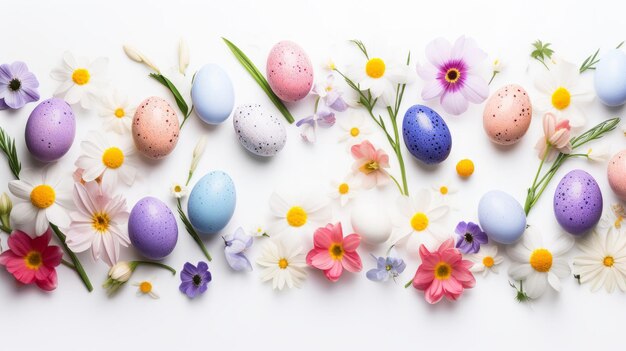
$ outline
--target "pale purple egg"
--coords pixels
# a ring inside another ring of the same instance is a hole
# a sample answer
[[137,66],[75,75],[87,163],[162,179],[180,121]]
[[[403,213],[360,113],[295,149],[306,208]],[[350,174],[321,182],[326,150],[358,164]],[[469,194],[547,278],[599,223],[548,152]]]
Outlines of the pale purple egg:
[[164,258],[172,252],[176,245],[178,236],[178,228],[176,220],[172,212],[167,205],[158,199],[151,197],[144,197],[136,203],[130,213],[128,224],[128,232],[131,243],[141,254],[150,259],[157,260]]
[[132,133],[135,144],[140,153],[147,157],[154,159],[160,159],[168,155],[176,146],[178,139],[180,130],[178,117],[174,108],[165,100],[159,97],[154,96],[144,100],[137,108],[132,123]]
[[266,73],[269,84],[272,90],[281,100],[289,102],[297,101],[307,96],[311,89],[313,83],[314,77],[313,67],[309,58],[302,48],[295,43],[290,41],[281,41],[272,48],[268,56],[266,68]]
[[70,106],[64,100],[56,98],[52,98],[40,102],[31,113],[28,119],[25,129],[25,139],[27,148],[34,158],[44,162],[56,161],[68,152],[73,143],[76,129],[76,123],[74,114]]
[[557,221],[566,232],[575,235],[583,235],[595,226],[599,221],[602,213],[603,205],[602,193],[595,179],[588,173],[582,170],[578,169],[566,174],[559,183],[555,191],[553,205],[554,213]]

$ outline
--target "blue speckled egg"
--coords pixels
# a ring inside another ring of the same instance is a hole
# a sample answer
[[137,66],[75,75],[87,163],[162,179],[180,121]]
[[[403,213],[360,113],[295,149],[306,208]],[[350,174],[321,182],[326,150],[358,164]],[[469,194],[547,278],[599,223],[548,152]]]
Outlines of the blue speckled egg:
[[144,256],[150,259],[157,260],[161,259],[169,255],[174,249],[176,245],[178,236],[178,228],[176,220],[172,212],[167,205],[158,199],[153,197],[144,197],[136,203],[130,213],[128,224],[128,231],[130,240],[133,246]]
[[216,233],[225,227],[230,220],[234,212],[236,203],[236,193],[234,184],[229,175],[221,171],[212,171],[201,178],[193,188],[190,194],[188,202],[188,216],[191,223],[199,232],[206,233]]
[[191,91],[191,96],[195,110],[200,119],[209,124],[219,124],[225,121],[232,112],[234,104],[234,90],[232,82],[227,73],[219,66],[215,64],[207,64],[200,69],[194,77],[193,83]]
[[619,106],[626,103],[626,54],[620,49],[614,49],[609,51],[603,56],[598,64],[594,74],[594,84],[596,93],[599,99],[605,104],[609,106]]
[[553,203],[554,214],[558,222],[564,230],[573,235],[581,235],[587,232],[591,229],[599,222],[603,208],[603,202],[601,190],[592,175],[582,170],[578,169],[566,174],[559,183],[555,191]]
[[451,135],[447,125],[438,113],[428,107],[421,105],[414,105],[408,109],[404,116],[403,125],[403,136],[405,144],[411,154],[419,160],[427,164],[437,164],[443,162],[450,154],[452,142]]
[[478,210],[478,216],[480,225],[490,239],[498,243],[505,244],[510,244],[516,242],[522,235],[526,228],[526,216],[522,207],[513,197],[508,194],[498,190],[493,190],[483,195],[479,203]]
[[25,129],[25,139],[27,148],[34,158],[44,162],[49,162],[58,160],[67,153],[73,143],[75,135],[76,125],[75,117],[71,108],[64,100],[56,98],[53,98],[40,102],[31,113],[28,119]]

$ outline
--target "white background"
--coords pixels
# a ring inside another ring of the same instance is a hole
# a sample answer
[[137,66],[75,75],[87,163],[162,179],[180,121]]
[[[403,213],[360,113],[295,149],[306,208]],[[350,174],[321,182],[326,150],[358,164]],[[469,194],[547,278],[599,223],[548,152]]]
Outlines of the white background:
[[[154,277],[160,300],[135,296],[135,287],[127,286],[110,299],[100,287],[108,270],[102,262],[92,263],[88,253],[80,255],[96,288],[90,295],[72,271],[59,266],[59,288],[49,295],[31,287],[17,287],[6,272],[0,273],[0,348],[4,350],[29,349],[103,350],[126,349],[157,350],[256,349],[468,349],[606,349],[619,344],[626,319],[624,294],[589,293],[589,286],[579,286],[573,278],[564,280],[562,294],[549,293],[529,305],[515,303],[504,263],[500,274],[477,278],[477,285],[455,303],[426,304],[422,293],[402,287],[417,267],[413,260],[397,283],[377,284],[366,280],[364,272],[375,264],[363,249],[364,273],[344,275],[336,285],[326,281],[320,271],[311,271],[303,289],[278,293],[259,281],[258,267],[250,274],[230,272],[223,257],[223,243],[217,236],[206,242],[214,258],[210,266],[214,279],[205,295],[191,301],[178,291],[179,278],[162,271],[140,268],[131,281]],[[424,45],[439,35],[452,41],[462,34],[474,37],[491,58],[500,57],[507,67],[493,82],[491,90],[508,83],[519,83],[535,96],[531,75],[527,72],[530,43],[536,39],[550,41],[561,56],[578,64],[598,47],[611,48],[624,39],[623,6],[614,1],[490,1],[349,1],[281,2],[205,1],[201,2],[157,1],[92,2],[76,1],[2,1],[0,63],[24,60],[39,78],[42,98],[50,97],[57,85],[48,75],[66,50],[92,58],[108,56],[111,86],[127,94],[134,104],[154,94],[171,99],[159,85],[146,77],[147,69],[127,59],[120,47],[126,42],[137,46],[162,68],[176,65],[177,40],[183,35],[191,49],[191,71],[211,61],[222,66],[235,82],[236,104],[261,102],[271,108],[269,101],[220,40],[223,35],[238,44],[261,68],[272,45],[282,39],[296,40],[312,57],[318,78],[323,77],[321,62],[332,56],[342,68],[356,52],[344,40],[362,38],[372,53],[384,43],[402,50],[392,52],[402,59],[409,48],[417,60],[424,60]],[[146,194],[158,197],[175,208],[167,187],[171,181],[184,180],[195,142],[201,133],[210,139],[196,177],[218,168],[230,173],[237,187],[237,212],[224,232],[229,233],[240,225],[249,228],[263,222],[269,213],[268,200],[273,189],[284,183],[303,192],[314,188],[326,192],[332,179],[340,180],[350,167],[351,158],[336,141],[341,129],[321,130],[316,146],[302,144],[296,126],[288,126],[288,144],[278,156],[264,162],[252,157],[237,143],[230,119],[222,125],[210,128],[194,117],[184,129],[174,154],[158,163],[142,162],[141,176],[127,192],[130,206]],[[475,220],[479,197],[490,189],[502,189],[522,201],[538,164],[533,147],[541,132],[540,116],[535,115],[528,134],[519,144],[506,150],[490,144],[482,129],[482,106],[473,106],[460,117],[443,115],[454,136],[451,157],[438,167],[422,167],[404,150],[411,190],[434,185],[437,179],[456,179],[454,167],[459,158],[473,158],[477,170],[468,182],[458,182],[457,206],[462,209],[448,218],[451,233],[457,220]],[[606,182],[606,165],[593,165],[577,160],[566,163],[531,214],[528,223],[541,225],[546,236],[560,231],[552,213],[551,197],[561,175],[580,166],[594,175],[603,190],[606,210],[616,200]],[[27,154],[23,137],[24,126],[34,103],[15,113],[0,112],[0,124],[15,136],[24,167],[39,166]],[[78,111],[77,134],[72,150],[58,163],[69,176],[80,150],[79,140],[102,123],[95,111]],[[179,270],[185,261],[197,262],[202,256],[181,224],[177,249],[165,261]],[[609,111],[596,101],[588,110],[588,127],[624,111]],[[403,109],[420,102],[421,81],[415,82],[407,92]],[[384,191],[367,193],[369,199],[383,198],[392,212],[396,190],[390,186]],[[310,98],[289,107],[298,119],[311,113],[314,101]],[[624,147],[624,136],[617,132],[609,137],[614,153]],[[334,208],[333,220],[343,220],[345,231],[350,231],[348,212]],[[0,167],[0,191],[5,191],[11,175],[5,166]],[[122,257],[131,258],[137,255],[128,248]],[[378,133],[375,144],[388,147]],[[392,167],[397,173],[397,165],[392,157]],[[442,112],[436,102],[429,105]]]

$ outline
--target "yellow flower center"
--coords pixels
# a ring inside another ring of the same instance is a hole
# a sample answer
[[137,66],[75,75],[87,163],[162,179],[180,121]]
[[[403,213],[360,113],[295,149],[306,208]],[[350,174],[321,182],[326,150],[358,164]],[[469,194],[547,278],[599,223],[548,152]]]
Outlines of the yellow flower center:
[[287,260],[288,259],[282,258],[278,261],[278,265],[280,269],[285,269],[287,268],[289,264]]
[[535,249],[531,254],[529,262],[532,268],[539,272],[548,272],[552,266],[553,258],[552,254],[547,249],[543,248]]
[[379,169],[379,165],[378,162],[372,160],[363,164],[359,169],[362,173],[366,174],[366,175],[376,171]]
[[451,69],[448,69],[445,75],[445,80],[449,83],[455,84],[461,77],[460,71],[458,69],[454,68],[449,68]]
[[411,225],[414,230],[419,232],[424,230],[428,227],[429,223],[429,220],[426,214],[422,212],[417,212],[419,213],[414,214],[410,221]]
[[181,192],[182,190],[181,186],[179,185],[175,185],[174,190],[177,193]]
[[38,208],[43,209],[50,207],[55,201],[56,195],[54,190],[51,186],[47,185],[38,185],[31,191],[30,198],[31,202],[34,206]]
[[435,273],[435,278],[439,280],[445,280],[449,278],[451,276],[452,272],[452,268],[448,263],[444,262],[439,262],[435,267],[434,271]]
[[483,265],[488,268],[491,268],[495,263],[493,257],[489,256],[485,256],[482,261]]
[[349,191],[349,185],[346,183],[341,183],[338,188],[338,192],[343,195],[347,194]]
[[286,215],[286,219],[289,225],[293,227],[300,227],[307,223],[307,213],[302,207],[296,206],[290,208]]
[[554,107],[559,110],[562,110],[566,108],[570,105],[571,99],[571,95],[569,91],[565,88],[563,87],[559,87],[553,92],[551,100]]
[[366,64],[366,68],[365,66],[366,73],[369,77],[377,79],[383,76],[385,72],[386,66],[384,61],[380,58],[371,58]]
[[72,79],[75,84],[80,85],[84,85],[88,83],[90,79],[90,74],[88,70],[84,68],[79,68],[75,70],[74,70],[72,75]]
[[331,92],[333,90],[333,86],[329,85],[325,87],[325,91],[327,92]]
[[614,223],[614,226],[616,229],[620,229],[623,221],[624,220],[623,216],[619,215],[618,215]]
[[439,189],[440,194],[445,195],[447,195],[449,191],[448,187],[446,186],[441,186]]
[[114,169],[119,168],[123,163],[125,158],[122,150],[116,147],[110,147],[104,151],[102,158],[102,162],[106,167]]
[[603,260],[603,265],[607,267],[612,267],[614,264],[614,258],[611,256],[606,256]]
[[24,261],[27,268],[33,270],[37,270],[41,266],[43,262],[42,257],[40,252],[36,251],[31,251],[24,257]]
[[114,113],[115,117],[120,118],[124,117],[125,115],[125,111],[124,109],[120,107],[121,108],[117,108]]
[[140,289],[141,293],[146,294],[150,293],[152,290],[152,285],[151,283],[147,281],[144,281],[139,284],[139,291]]
[[355,127],[352,127],[350,130],[350,135],[353,137],[357,137],[360,133],[360,132],[359,128]]
[[332,244],[329,248],[329,253],[332,259],[337,260],[341,260],[343,256],[344,251],[341,244],[335,243],[336,244]]
[[94,213],[92,216],[92,227],[97,231],[101,233],[105,232],[108,230],[109,226],[110,218],[107,213],[103,212],[97,212],[99,213]]

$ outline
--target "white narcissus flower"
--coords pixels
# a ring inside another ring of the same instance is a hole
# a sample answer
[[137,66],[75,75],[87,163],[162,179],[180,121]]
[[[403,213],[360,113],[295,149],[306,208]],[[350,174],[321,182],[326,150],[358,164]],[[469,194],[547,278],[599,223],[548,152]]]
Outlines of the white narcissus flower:
[[348,147],[357,144],[364,140],[368,135],[372,134],[372,129],[369,122],[366,119],[364,114],[355,112],[346,117],[338,119],[337,123],[342,131],[339,142],[346,143]]
[[497,266],[503,262],[503,257],[498,254],[498,247],[495,245],[484,245],[480,247],[479,253],[473,254],[466,257],[475,264],[469,270],[475,273],[479,273],[482,272],[483,276],[486,276],[489,272],[498,273],[499,270]]
[[65,52],[63,56],[63,64],[51,72],[51,77],[61,83],[53,94],[63,99],[68,103],[72,105],[79,103],[84,109],[91,109],[94,105],[101,97],[101,93],[106,84],[105,78],[108,62],[107,58],[99,58],[91,62],[85,58],[76,58],[69,52]]
[[116,91],[102,99],[102,104],[99,115],[104,119],[104,128],[119,134],[129,133],[131,130],[131,124],[135,112],[135,108],[130,106],[126,97],[120,94]]
[[180,183],[173,183],[170,188],[170,191],[172,195],[173,196],[177,199],[179,199],[183,198],[188,195],[189,191],[187,187],[184,184]]
[[299,288],[306,276],[306,266],[305,256],[302,247],[284,243],[285,242],[272,239],[267,241],[262,250],[262,255],[257,260],[257,264],[263,267],[261,274],[261,280],[264,282],[271,280],[273,289],[281,290],[286,287],[291,288],[295,287]]
[[285,193],[274,192],[271,196],[270,201],[270,208],[272,213],[275,218],[271,224],[268,233],[271,237],[277,237],[287,233],[307,233],[307,240],[315,229],[328,223],[331,218],[331,210],[326,201],[318,198],[317,196],[292,196]]
[[47,232],[50,222],[60,227],[65,227],[71,222],[67,211],[71,206],[71,193],[64,180],[57,172],[57,168],[48,166],[39,173],[24,169],[20,174],[21,179],[10,181],[8,187],[11,193],[18,198],[11,212],[11,221],[14,225],[14,229],[18,229],[32,236],[39,236]]
[[358,184],[354,181],[354,177],[349,175],[340,182],[332,181],[331,183],[332,189],[328,195],[333,199],[338,200],[341,206],[344,206],[352,199],[358,194]]
[[604,287],[607,292],[612,293],[617,286],[622,292],[626,292],[626,237],[618,232],[610,230],[602,231],[595,231],[589,235],[580,243],[579,247],[583,254],[574,258],[573,273],[579,276],[581,284],[590,283],[592,292]]
[[135,152],[135,147],[130,138],[122,138],[111,135],[106,136],[100,133],[92,132],[87,140],[81,142],[81,146],[83,153],[75,162],[75,166],[84,170],[82,177],[84,181],[89,182],[94,180],[101,176],[103,180],[115,187],[118,183],[118,179],[128,185],[133,185],[137,171],[134,158]]
[[551,238],[547,237],[543,237],[541,233],[533,227],[528,227],[522,237],[516,244],[507,247],[507,252],[509,256],[514,262],[512,262],[508,272],[511,278],[516,281],[524,281],[523,286],[526,293],[531,299],[537,298],[544,294],[548,286],[550,286],[557,291],[560,291],[560,279],[566,277],[571,273],[564,254],[570,250],[574,244],[574,240],[568,235],[559,234]]

